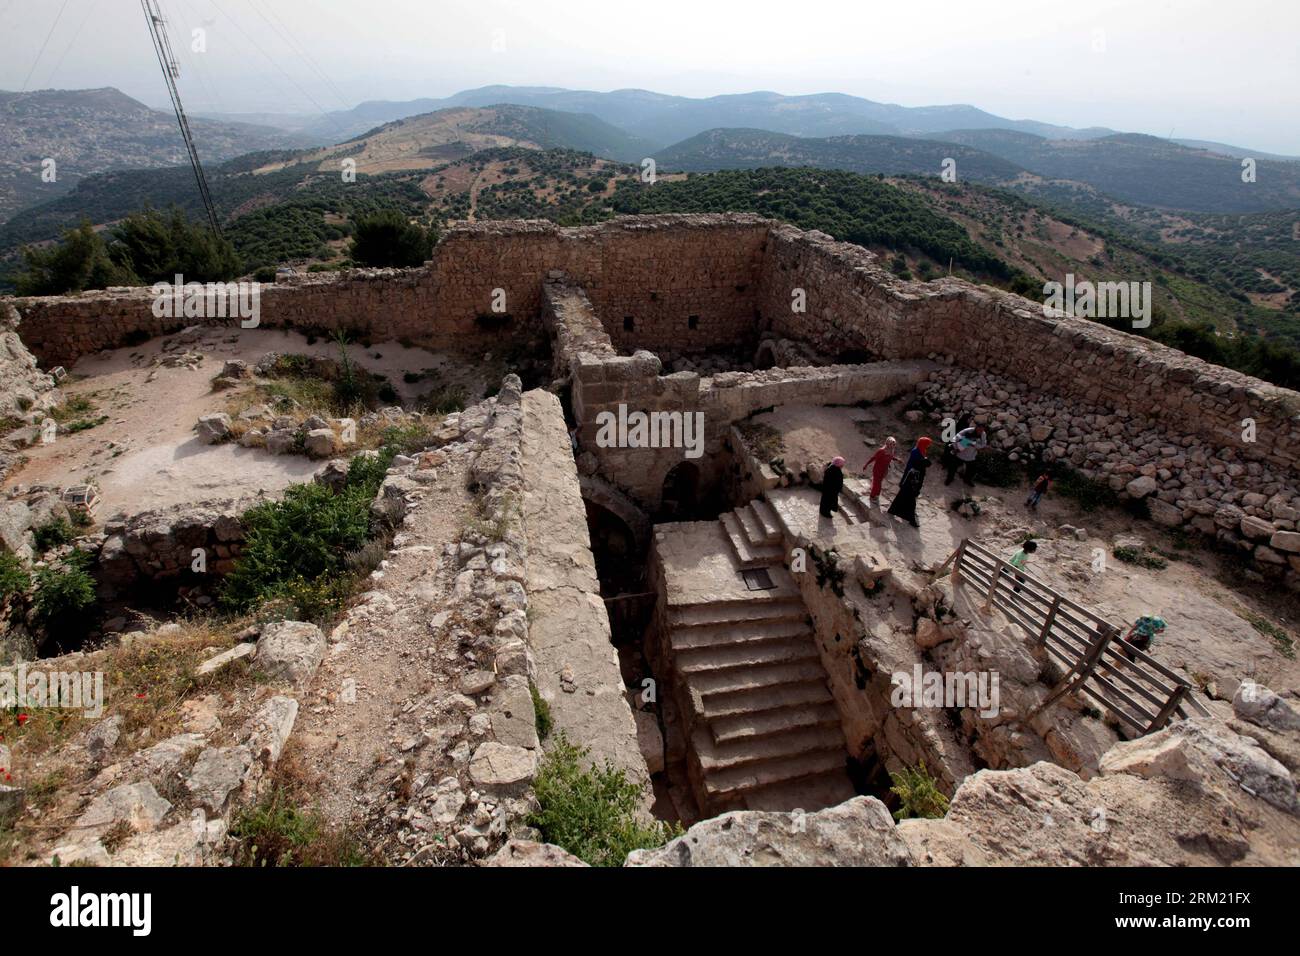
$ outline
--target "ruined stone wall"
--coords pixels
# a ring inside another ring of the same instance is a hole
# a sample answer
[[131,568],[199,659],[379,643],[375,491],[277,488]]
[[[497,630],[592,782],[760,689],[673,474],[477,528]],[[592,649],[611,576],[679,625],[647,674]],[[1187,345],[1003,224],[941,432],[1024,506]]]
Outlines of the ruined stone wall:
[[[959,365],[1009,376],[1041,390],[1108,407],[1127,417],[1152,419],[1175,431],[1294,471],[1300,462],[1300,395],[1231,370],[1217,367],[1136,335],[1058,313],[1046,317],[1040,303],[954,278],[925,283],[900,281],[880,267],[878,258],[860,247],[786,226],[772,227],[758,297],[758,309],[766,328],[782,336],[805,340],[826,353],[864,350],[886,360],[945,355]],[[806,295],[806,312],[792,311],[792,292],[798,288]],[[1255,423],[1255,442],[1243,441],[1243,420]]]
[[[768,225],[764,219],[743,215],[628,217],[594,226],[564,229],[546,221],[462,223],[451,229],[435,249],[432,260],[421,268],[365,270],[297,277],[261,287],[260,325],[329,331],[341,329],[378,340],[408,339],[416,344],[448,348],[500,348],[504,339],[516,345],[534,344],[539,336],[543,284],[548,275],[568,274],[584,286],[619,348],[708,349],[754,334],[753,298]],[[72,365],[80,356],[143,336],[153,336],[206,320],[195,317],[156,317],[151,288],[141,287],[17,301],[23,341],[45,366]],[[233,326],[238,322],[229,318],[210,321]],[[631,317],[632,331],[624,331],[624,317]]]

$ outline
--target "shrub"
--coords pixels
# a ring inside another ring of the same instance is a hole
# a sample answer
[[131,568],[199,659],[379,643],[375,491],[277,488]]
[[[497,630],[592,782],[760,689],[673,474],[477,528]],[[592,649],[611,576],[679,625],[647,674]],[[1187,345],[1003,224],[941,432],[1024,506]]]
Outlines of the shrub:
[[369,862],[351,834],[331,827],[317,810],[299,805],[290,789],[278,782],[261,800],[239,812],[229,832],[238,842],[234,857],[235,865],[249,867],[330,866],[361,866]]
[[536,729],[539,739],[546,739],[550,734],[553,728],[553,720],[549,704],[541,695],[535,684],[530,681],[529,687],[534,709]]
[[74,622],[79,630],[85,624],[83,612],[95,602],[96,594],[93,580],[86,569],[90,557],[83,552],[75,552],[65,563],[49,565],[36,571],[34,607],[37,615],[48,631],[61,628],[71,628]]
[[928,774],[923,760],[917,767],[905,767],[898,773],[891,772],[891,792],[900,798],[900,807],[892,813],[896,820],[911,818],[941,818],[948,812],[949,800],[938,788],[933,778]]
[[16,556],[8,552],[0,552],[0,604],[14,597],[24,594],[31,587],[31,576],[23,562]]
[[1073,499],[1084,512],[1091,512],[1100,507],[1112,507],[1119,503],[1118,495],[1105,482],[1094,478],[1090,478],[1075,470],[1066,470],[1059,476],[1055,487],[1058,492]]
[[270,598],[291,598],[303,613],[318,613],[323,605],[329,606],[338,595],[326,584],[318,584],[318,579],[337,576],[345,570],[345,555],[364,546],[370,534],[369,496],[360,487],[346,487],[337,493],[320,484],[291,485],[281,501],[264,503],[249,510],[242,518],[247,529],[244,549],[223,586],[222,602],[233,611],[245,611]]
[[301,619],[325,621],[340,609],[351,593],[359,555],[373,552],[369,547],[376,529],[369,507],[398,448],[390,443],[376,455],[357,455],[351,460],[347,479],[339,491],[315,483],[289,486],[282,500],[257,505],[242,516],[246,534],[243,551],[223,585],[221,601],[229,611],[246,611],[270,602],[281,606],[290,605]]
[[538,808],[529,818],[529,824],[540,830],[544,841],[559,845],[592,866],[621,866],[631,850],[661,845],[676,834],[675,829],[660,821],[644,822],[638,817],[643,788],[627,780],[625,772],[606,761],[603,769],[583,767],[589,750],[570,743],[562,731],[543,760],[534,784]]
[[412,267],[422,265],[430,256],[436,236],[433,232],[410,222],[405,215],[395,210],[383,210],[360,218],[356,221],[355,236],[350,247],[350,257],[365,266],[380,267]]
[[986,452],[978,456],[978,475],[985,484],[994,487],[1014,487],[1026,476],[1023,462],[1012,460],[1008,455],[998,452]]
[[1113,549],[1114,556],[1120,561],[1153,570],[1164,570],[1169,564],[1164,558],[1143,549],[1132,547],[1117,547]]

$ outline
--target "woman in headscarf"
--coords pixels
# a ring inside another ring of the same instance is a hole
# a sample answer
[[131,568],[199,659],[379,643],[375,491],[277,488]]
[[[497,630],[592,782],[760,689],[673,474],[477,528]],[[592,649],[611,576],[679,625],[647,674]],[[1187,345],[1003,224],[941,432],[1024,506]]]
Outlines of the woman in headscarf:
[[914,527],[919,527],[916,517],[916,503],[930,463],[927,454],[931,442],[929,438],[921,437],[913,448],[898,491],[888,510],[889,514],[904,518]]
[[843,486],[844,479],[842,469],[845,462],[844,457],[837,456],[826,466],[823,479],[820,508],[821,516],[828,518],[832,517],[832,513],[839,510],[839,496]]
[[916,442],[910,453],[904,468],[903,475],[900,481],[900,488],[902,483],[907,477],[907,473],[915,467],[920,460],[924,459],[928,460],[928,452],[931,446],[932,442],[929,437],[920,437]]
[[883,480],[890,466],[899,459],[897,452],[897,440],[890,435],[886,440],[863,465],[863,470],[871,469],[871,480],[870,499],[873,503],[879,501]]

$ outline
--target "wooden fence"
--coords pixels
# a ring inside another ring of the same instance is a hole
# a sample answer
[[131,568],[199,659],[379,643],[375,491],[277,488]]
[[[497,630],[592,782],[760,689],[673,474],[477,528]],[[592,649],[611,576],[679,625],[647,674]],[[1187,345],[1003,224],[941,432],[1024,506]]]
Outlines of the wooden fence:
[[1020,571],[976,542],[966,538],[938,571],[953,563],[953,575],[985,595],[985,603],[995,607],[1034,637],[1038,645],[1065,669],[1065,676],[1039,708],[1044,708],[1069,691],[1077,690],[1114,714],[1142,735],[1163,728],[1174,716],[1209,713],[1193,694],[1191,686],[1183,677],[1140,650],[1121,640],[1121,630],[1025,571]]

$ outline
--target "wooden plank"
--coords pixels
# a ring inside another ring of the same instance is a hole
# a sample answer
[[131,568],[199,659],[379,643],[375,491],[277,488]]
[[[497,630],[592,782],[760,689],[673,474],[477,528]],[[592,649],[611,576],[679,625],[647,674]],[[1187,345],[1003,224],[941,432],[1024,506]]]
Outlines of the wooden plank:
[[1048,635],[1051,630],[1060,607],[1061,599],[1061,595],[1057,594],[1050,607],[1042,628],[1038,637],[1037,643],[1041,646],[1046,643]]
[[1148,729],[1148,733],[1160,730],[1169,720],[1173,713],[1188,691],[1187,685],[1179,685],[1155,718]]

